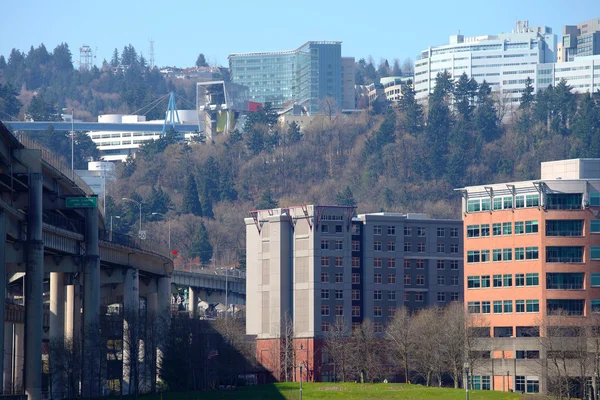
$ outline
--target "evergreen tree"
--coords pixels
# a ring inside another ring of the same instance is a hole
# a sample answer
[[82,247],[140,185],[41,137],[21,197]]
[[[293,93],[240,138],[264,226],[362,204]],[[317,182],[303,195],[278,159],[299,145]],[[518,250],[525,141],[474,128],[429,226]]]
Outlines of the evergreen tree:
[[132,155],[133,154],[128,154],[127,158],[126,159],[123,163],[122,165],[123,167],[121,171],[121,178],[129,178],[135,172],[137,167],[136,160]]
[[2,55],[0,55],[0,70],[2,70],[6,68],[7,66],[6,60],[4,56]]
[[235,188],[235,184],[233,180],[230,172],[228,168],[224,168],[221,172],[219,186],[220,200],[224,200],[233,201],[237,200],[238,196],[237,192]]
[[199,227],[193,239],[189,253],[189,258],[199,258],[203,264],[208,264],[212,258],[213,254],[213,248],[210,242],[207,229],[204,223],[205,222],[201,222]]
[[527,77],[525,84],[525,88],[521,96],[520,101],[519,109],[524,110],[530,110],[533,105],[535,99],[534,94],[533,82],[531,78]]
[[42,91],[39,94],[33,97],[31,101],[27,110],[27,113],[33,121],[59,121],[60,117],[57,111],[55,106],[51,102],[46,100]]
[[164,192],[159,185],[158,190],[153,186],[150,194],[144,203],[144,207],[150,211],[150,216],[149,214],[148,219],[152,221],[158,220],[162,217],[159,215],[152,215],[153,211],[155,213],[165,214],[168,213],[171,201],[168,195]]
[[0,84],[0,119],[6,119],[8,118],[16,120],[22,106],[21,102],[18,100],[17,96],[18,94],[14,88],[9,84],[4,85]]
[[73,151],[74,155],[74,165],[75,169],[87,169],[88,165],[88,161],[92,161],[100,159],[100,154],[96,144],[87,133],[81,132],[76,132],[74,138],[74,147]]
[[207,67],[209,66],[207,62],[203,53],[200,53],[196,61],[196,64],[194,64],[198,67]]
[[463,73],[455,84],[453,92],[457,111],[463,121],[470,121],[475,107],[475,98],[478,88],[477,82],[473,78],[469,78],[463,71]]
[[474,119],[476,131],[488,141],[496,139],[499,133],[499,122],[495,107],[495,103],[491,96],[491,88],[488,83],[484,80],[480,86],[477,95],[477,106]]
[[392,75],[397,77],[402,75],[402,72],[400,67],[400,63],[398,59],[394,59],[393,64],[392,71]]
[[600,156],[600,108],[590,94],[584,94],[577,112],[573,120],[572,130],[573,134],[579,141],[580,157],[595,158]]
[[199,196],[195,179],[192,174],[188,174],[186,180],[181,211],[184,214],[193,214],[198,216],[202,216],[202,206],[199,199]]
[[296,123],[294,120],[292,123],[288,124],[288,128],[285,135],[285,143],[289,145],[290,144],[294,144],[300,142],[303,136],[303,135],[300,130],[300,128]]
[[436,80],[436,85],[432,94],[429,98],[429,108],[428,121],[425,138],[428,148],[428,158],[430,161],[431,172],[434,178],[437,179],[445,175],[446,159],[448,153],[448,145],[450,133],[452,132],[453,120],[451,112],[449,108],[449,101],[448,96],[452,92],[453,84],[452,79],[446,70],[442,73],[438,73]]
[[208,190],[205,185],[202,191],[201,198],[202,217],[203,216],[207,218],[214,218],[214,215],[212,207],[212,201],[209,195]]
[[422,132],[424,123],[423,106],[416,101],[415,96],[416,94],[411,80],[403,87],[403,95],[400,99],[399,104],[399,108],[403,113],[401,125],[409,134],[416,135]]
[[342,206],[354,206],[358,205],[349,186],[345,186],[347,187],[342,192],[338,192],[336,195],[336,204]]
[[268,187],[267,190],[263,192],[259,201],[257,205],[256,204],[256,209],[270,209],[279,207],[279,203],[278,202],[273,196],[271,191]]

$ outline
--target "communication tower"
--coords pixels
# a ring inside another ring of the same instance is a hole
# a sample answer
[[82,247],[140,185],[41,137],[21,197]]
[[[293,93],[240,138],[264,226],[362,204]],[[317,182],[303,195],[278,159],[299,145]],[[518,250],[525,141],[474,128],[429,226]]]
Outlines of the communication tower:
[[80,49],[80,59],[79,63],[80,71],[89,71],[91,68],[93,64],[93,59],[95,58],[94,53],[91,48],[91,47],[87,45],[83,45]]
[[149,39],[150,48],[149,53],[149,57],[150,69],[153,69],[154,67],[154,41],[153,39]]

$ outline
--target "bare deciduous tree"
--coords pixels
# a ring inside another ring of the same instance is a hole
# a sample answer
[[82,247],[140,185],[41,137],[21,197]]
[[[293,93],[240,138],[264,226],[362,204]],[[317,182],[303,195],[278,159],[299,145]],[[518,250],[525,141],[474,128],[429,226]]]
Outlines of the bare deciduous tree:
[[419,339],[415,327],[414,320],[404,306],[396,311],[393,319],[386,328],[386,335],[390,348],[390,355],[395,359],[400,361],[404,370],[405,382],[408,383],[410,375],[410,367],[416,343]]
[[324,344],[324,348],[333,364],[334,368],[334,380],[337,381],[338,374],[342,382],[346,380],[349,366],[351,362],[353,351],[352,347],[350,346],[351,330],[343,318],[337,318],[334,324],[326,334]]

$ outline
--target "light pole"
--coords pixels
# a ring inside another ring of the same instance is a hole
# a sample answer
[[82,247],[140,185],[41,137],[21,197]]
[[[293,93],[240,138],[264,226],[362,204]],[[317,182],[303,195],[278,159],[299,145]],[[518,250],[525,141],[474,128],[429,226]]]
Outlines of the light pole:
[[167,217],[168,223],[168,247],[170,251],[171,249],[171,225],[170,223],[171,219],[165,214],[164,213],[152,212],[152,215],[161,215],[165,217]]
[[302,386],[303,374],[303,364],[302,360],[299,364],[300,372],[300,382],[299,395],[300,393],[299,399],[302,400],[303,392]]
[[466,396],[466,400],[469,400],[469,368],[470,366],[468,362],[466,363],[464,363],[465,377],[465,386]]
[[127,201],[135,203],[139,208],[139,230],[141,233],[142,229],[142,203],[135,200],[133,200],[125,197],[121,199],[124,201]]
[[[113,233],[113,217],[111,214],[110,221],[110,228],[109,241],[112,241]],[[115,219],[119,219],[122,217],[118,216],[114,216]]]

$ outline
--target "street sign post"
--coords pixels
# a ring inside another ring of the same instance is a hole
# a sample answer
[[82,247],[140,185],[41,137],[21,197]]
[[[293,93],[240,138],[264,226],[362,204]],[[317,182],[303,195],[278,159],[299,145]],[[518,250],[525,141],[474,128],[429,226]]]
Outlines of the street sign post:
[[138,232],[138,236],[140,240],[146,240],[147,236],[147,231],[145,230],[141,230]]
[[97,208],[97,197],[66,197],[66,208]]

